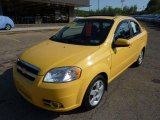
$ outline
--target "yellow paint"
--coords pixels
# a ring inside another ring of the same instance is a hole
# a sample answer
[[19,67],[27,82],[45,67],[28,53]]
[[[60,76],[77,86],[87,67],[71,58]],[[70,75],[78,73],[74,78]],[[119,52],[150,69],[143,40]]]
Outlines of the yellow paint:
[[[71,110],[80,106],[81,106],[84,95],[89,85],[95,76],[101,73],[105,73],[109,78],[105,80],[109,83],[116,77],[125,70],[132,64],[136,61],[142,49],[146,47],[147,41],[147,33],[141,26],[142,33],[135,37],[130,39],[127,47],[122,47],[112,48],[112,44],[113,36],[118,25],[122,20],[129,19],[134,19],[129,17],[125,17],[121,16],[117,17],[96,17],[88,17],[88,19],[92,18],[99,19],[99,18],[106,19],[114,19],[114,24],[106,40],[102,45],[98,46],[86,46],[66,44],[62,43],[54,42],[50,40],[47,40],[27,50],[19,58],[41,69],[38,76],[34,82],[28,80],[19,74],[16,69],[16,65],[14,66],[13,73],[14,78],[17,89],[22,96],[35,105],[40,107],[46,109],[54,111],[66,111]],[[63,67],[65,66],[76,66],[81,68],[82,72],[81,77],[77,80],[71,82],[63,83],[44,83],[43,80],[46,73],[50,70],[57,67]],[[44,99],[51,100],[62,104],[64,108],[54,108],[44,105],[42,101]],[[125,44],[124,40],[120,40],[122,41],[118,44]]]

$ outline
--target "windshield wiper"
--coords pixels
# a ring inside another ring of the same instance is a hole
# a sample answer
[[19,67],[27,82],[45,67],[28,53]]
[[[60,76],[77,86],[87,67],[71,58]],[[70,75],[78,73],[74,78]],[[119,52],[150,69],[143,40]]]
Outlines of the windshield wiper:
[[68,43],[69,45],[69,40],[65,39],[61,39],[59,38],[55,35],[51,37],[50,40],[63,43]]
[[57,36],[55,35],[51,37],[50,40],[59,40]]
[[51,37],[50,40],[58,42],[70,44],[81,45],[85,45],[89,46],[93,44],[92,43],[83,41],[84,40],[78,39],[61,39],[59,38],[55,35]]

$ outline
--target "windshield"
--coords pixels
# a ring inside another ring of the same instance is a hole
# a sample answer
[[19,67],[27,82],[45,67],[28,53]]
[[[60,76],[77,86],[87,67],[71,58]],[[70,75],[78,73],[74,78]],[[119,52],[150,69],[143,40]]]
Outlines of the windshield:
[[89,45],[87,46],[96,45],[94,46],[99,45],[103,43],[107,37],[113,24],[113,20],[101,19],[78,19],[73,22],[69,24],[66,26],[55,35],[50,38],[50,40],[57,41],[55,42],[60,42],[69,44],[84,45]]

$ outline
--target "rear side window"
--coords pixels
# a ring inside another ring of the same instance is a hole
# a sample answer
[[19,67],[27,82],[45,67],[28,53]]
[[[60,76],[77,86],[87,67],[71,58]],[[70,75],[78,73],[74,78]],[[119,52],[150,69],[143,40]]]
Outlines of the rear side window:
[[132,21],[129,23],[131,24],[131,28],[133,35],[134,36],[140,33],[141,33],[140,27],[139,26],[136,22]]

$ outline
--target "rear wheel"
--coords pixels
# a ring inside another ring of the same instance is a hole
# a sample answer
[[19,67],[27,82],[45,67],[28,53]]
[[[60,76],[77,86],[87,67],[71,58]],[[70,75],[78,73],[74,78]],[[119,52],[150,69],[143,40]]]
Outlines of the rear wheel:
[[11,30],[11,25],[7,24],[5,27],[6,30]]
[[142,51],[141,52],[136,62],[135,61],[135,66],[140,66],[142,64],[144,56],[144,50]]
[[100,102],[103,96],[105,89],[106,86],[104,81],[105,81],[104,77],[100,75],[96,77],[91,83],[88,88],[83,100],[83,105],[82,105],[84,109],[91,109],[97,106]]

